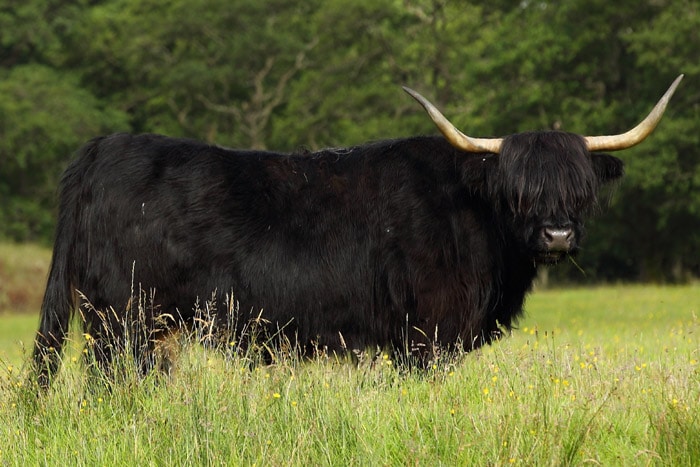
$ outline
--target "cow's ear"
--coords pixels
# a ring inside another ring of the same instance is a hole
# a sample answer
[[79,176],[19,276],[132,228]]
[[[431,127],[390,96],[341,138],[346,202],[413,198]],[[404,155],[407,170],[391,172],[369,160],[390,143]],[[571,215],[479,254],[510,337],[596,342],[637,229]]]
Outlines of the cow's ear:
[[624,164],[622,160],[616,157],[607,154],[593,153],[591,155],[593,165],[596,173],[600,181],[604,183],[610,182],[621,178],[624,174]]

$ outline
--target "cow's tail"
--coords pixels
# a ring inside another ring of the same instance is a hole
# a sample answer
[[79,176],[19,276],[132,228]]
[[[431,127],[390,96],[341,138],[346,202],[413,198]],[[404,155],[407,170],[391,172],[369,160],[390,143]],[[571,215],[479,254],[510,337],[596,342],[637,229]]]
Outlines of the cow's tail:
[[85,258],[80,258],[83,248],[75,248],[78,242],[77,237],[81,229],[80,214],[80,204],[81,182],[97,147],[96,142],[91,142],[82,149],[76,161],[66,170],[61,181],[59,212],[53,254],[40,314],[40,323],[35,339],[33,354],[33,364],[39,386],[45,388],[49,386],[53,377],[60,366],[63,348],[65,344],[76,303],[75,287],[77,283],[79,265],[84,263]]

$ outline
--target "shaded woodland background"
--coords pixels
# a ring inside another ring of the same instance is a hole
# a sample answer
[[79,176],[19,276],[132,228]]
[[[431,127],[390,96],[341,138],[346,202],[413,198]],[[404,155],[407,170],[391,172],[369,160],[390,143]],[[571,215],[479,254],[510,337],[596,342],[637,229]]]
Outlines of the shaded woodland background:
[[554,269],[553,279],[568,282],[627,281],[688,281],[700,276],[700,5],[694,0],[643,0],[639,1],[577,0],[558,1],[322,0],[5,0],[0,8],[0,240],[51,244],[56,206],[56,185],[63,169],[82,142],[101,134],[120,131],[155,132],[201,139],[227,146],[287,151],[359,144],[371,140],[437,132],[422,110],[399,86],[408,85],[426,95],[457,125],[472,136],[500,136],[525,130],[555,128],[585,134],[624,132],[642,118],[680,72],[686,74],[659,128],[641,145],[618,154],[627,163],[627,176],[617,189],[608,210],[588,225],[589,237],[577,263]]

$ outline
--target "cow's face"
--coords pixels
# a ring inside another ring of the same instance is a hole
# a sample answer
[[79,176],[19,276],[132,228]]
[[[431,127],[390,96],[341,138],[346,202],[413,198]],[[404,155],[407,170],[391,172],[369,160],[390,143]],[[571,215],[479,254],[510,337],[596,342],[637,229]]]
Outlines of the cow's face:
[[[649,114],[635,127],[623,134],[585,137],[561,132],[537,132],[518,134],[503,138],[476,138],[465,135],[446,119],[436,107],[417,92],[404,87],[406,91],[424,107],[430,117],[446,138],[456,148],[467,153],[496,154],[498,159],[483,157],[483,162],[496,160],[499,167],[496,181],[487,176],[480,178],[483,170],[476,170],[477,177],[468,175],[465,180],[477,180],[477,186],[485,180],[491,201],[496,202],[501,214],[509,217],[512,230],[527,253],[537,261],[548,263],[555,262],[567,254],[576,253],[582,230],[581,218],[595,205],[599,186],[622,175],[623,164],[618,158],[600,154],[591,154],[591,151],[614,151],[631,147],[643,141],[659,123],[669,101],[683,77],[679,75]],[[491,165],[482,163],[482,168]]]
[[622,160],[606,155],[589,153],[584,140],[581,136],[562,132],[530,132],[505,137],[498,159],[496,181],[491,184],[498,209],[508,228],[515,237],[523,253],[540,263],[555,263],[568,255],[574,255],[578,250],[583,234],[583,220],[598,204],[598,191],[602,185],[621,176],[623,172]]

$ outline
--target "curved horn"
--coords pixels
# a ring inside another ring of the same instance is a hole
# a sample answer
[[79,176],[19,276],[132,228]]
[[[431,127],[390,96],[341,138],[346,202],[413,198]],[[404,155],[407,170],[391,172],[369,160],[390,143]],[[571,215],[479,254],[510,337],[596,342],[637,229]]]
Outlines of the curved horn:
[[684,76],[682,73],[675,80],[648,115],[645,119],[641,121],[638,125],[625,133],[616,135],[585,137],[587,147],[590,152],[599,151],[612,151],[624,149],[631,147],[641,142],[653,131],[661,119],[668,103],[676,88]]
[[423,106],[430,117],[444,136],[453,146],[466,152],[480,152],[499,153],[502,142],[502,138],[473,138],[464,134],[445,118],[441,112],[431,103],[416,91],[404,86],[403,89]]

